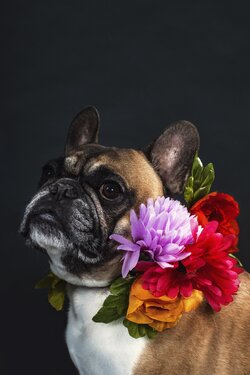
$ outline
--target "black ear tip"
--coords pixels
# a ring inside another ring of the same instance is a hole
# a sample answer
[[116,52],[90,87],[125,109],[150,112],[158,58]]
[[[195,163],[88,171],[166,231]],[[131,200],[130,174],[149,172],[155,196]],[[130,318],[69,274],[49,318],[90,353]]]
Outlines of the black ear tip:
[[76,116],[76,117],[80,115],[80,114],[83,115],[94,118],[96,118],[96,119],[99,124],[100,120],[100,116],[98,111],[96,107],[91,105],[84,107]]
[[96,107],[92,105],[90,105],[86,106],[83,110],[85,110],[91,112],[92,112],[99,115],[98,111]]
[[74,118],[71,123],[68,132],[65,148],[65,154],[69,154],[72,150],[76,150],[82,145],[90,143],[98,143],[99,126],[100,122],[99,118],[99,114],[97,110],[94,106],[87,106],[80,111]]
[[190,139],[194,145],[195,147],[199,148],[200,144],[200,138],[198,130],[196,126],[192,123],[186,120],[180,120],[170,125],[170,127],[173,127],[174,131],[175,132],[182,133],[188,141],[189,138]]
[[178,127],[182,127],[187,129],[191,129],[189,130],[196,132],[198,135],[198,131],[197,128],[194,124],[189,121],[185,120],[179,120],[177,121],[170,125],[170,126],[173,125]]
[[188,121],[180,120],[169,125],[165,130],[144,152],[162,179],[163,183],[172,194],[181,193],[185,182],[188,176],[189,171],[192,165],[195,154],[199,148],[199,136],[197,128],[193,124]]

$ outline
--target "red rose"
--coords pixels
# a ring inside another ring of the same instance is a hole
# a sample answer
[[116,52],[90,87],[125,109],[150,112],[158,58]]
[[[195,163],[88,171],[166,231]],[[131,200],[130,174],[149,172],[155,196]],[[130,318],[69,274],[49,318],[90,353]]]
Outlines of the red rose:
[[198,217],[198,223],[204,227],[209,221],[217,221],[219,224],[217,231],[224,235],[234,234],[236,237],[235,242],[233,245],[233,251],[237,251],[238,236],[239,232],[239,227],[236,219],[239,214],[239,206],[238,204],[231,195],[223,193],[212,192],[203,198],[198,201],[191,207],[190,212]]

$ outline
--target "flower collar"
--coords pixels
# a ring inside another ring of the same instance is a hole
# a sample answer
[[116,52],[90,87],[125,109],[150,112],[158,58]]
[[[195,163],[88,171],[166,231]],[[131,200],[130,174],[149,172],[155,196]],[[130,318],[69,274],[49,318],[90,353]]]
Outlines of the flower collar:
[[[102,307],[93,318],[94,322],[106,324],[122,318],[124,325],[132,337],[137,338],[145,336],[152,339],[158,333],[175,326],[181,318],[183,313],[193,311],[205,300],[215,312],[219,312],[222,307],[233,301],[233,296],[237,293],[239,286],[239,280],[238,275],[243,272],[242,265],[234,254],[237,250],[239,229],[236,219],[239,214],[239,206],[232,196],[224,193],[210,192],[211,186],[214,180],[214,168],[210,162],[205,168],[196,154],[191,172],[184,189],[184,199],[186,203],[186,207],[176,200],[159,196],[155,201],[149,199],[146,204],[141,204],[138,214],[132,209],[130,213],[131,238],[129,239],[115,233],[111,235],[110,239],[118,243],[117,250],[123,252],[122,263],[122,275],[110,285],[110,294],[104,302]],[[35,286],[39,288],[49,287],[48,299],[51,305],[58,310],[62,310],[64,301],[66,283],[50,273]]]

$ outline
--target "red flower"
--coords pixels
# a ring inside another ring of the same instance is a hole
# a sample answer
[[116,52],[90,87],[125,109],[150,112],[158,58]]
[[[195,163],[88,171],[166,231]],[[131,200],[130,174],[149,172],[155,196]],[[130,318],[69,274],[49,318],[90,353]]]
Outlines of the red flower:
[[243,271],[236,266],[238,262],[230,257],[229,253],[235,240],[235,235],[230,235],[224,236],[216,231],[218,227],[218,223],[214,221],[206,225],[196,242],[186,247],[187,251],[192,253],[189,257],[182,261],[174,264],[174,268],[162,268],[152,262],[141,262],[137,265],[136,270],[143,273],[142,278],[143,284],[143,288],[149,290],[154,296],[159,297],[163,295],[174,298],[178,295],[185,297],[189,297],[195,288],[203,292],[207,301],[215,311],[219,311],[222,305],[226,305],[233,300],[233,295],[237,292],[239,285],[238,274]]
[[[239,214],[239,206],[238,204],[231,195],[223,193],[212,192],[201,199],[197,202],[191,207],[190,212],[198,217],[198,223],[204,227],[209,221],[215,220],[219,223],[218,232],[224,235],[233,234],[236,236],[238,236],[239,232],[239,227],[236,219]],[[239,237],[235,237],[235,242],[232,247],[234,251],[237,251],[238,238]]]
[[228,235],[224,236],[220,233],[216,232],[218,228],[218,223],[214,221],[207,224],[200,235],[196,243],[187,246],[187,251],[191,252],[190,256],[182,262],[186,269],[187,274],[193,275],[192,282],[194,290],[195,289],[201,290],[204,294],[207,301],[215,311],[219,311],[221,309],[221,305],[226,305],[234,300],[232,296],[238,291],[239,283],[238,275],[243,270],[237,267],[237,261],[229,256],[229,253],[235,241],[235,235]]

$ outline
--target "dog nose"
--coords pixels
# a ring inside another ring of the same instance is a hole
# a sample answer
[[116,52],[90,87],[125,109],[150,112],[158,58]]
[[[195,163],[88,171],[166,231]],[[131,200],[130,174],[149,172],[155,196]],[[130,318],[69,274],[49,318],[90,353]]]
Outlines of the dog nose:
[[72,199],[73,199],[77,198],[78,194],[77,188],[75,186],[63,184],[64,183],[57,182],[49,187],[49,190],[52,195],[54,195],[57,200],[61,200],[65,198]]

